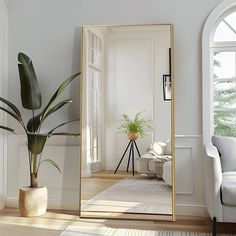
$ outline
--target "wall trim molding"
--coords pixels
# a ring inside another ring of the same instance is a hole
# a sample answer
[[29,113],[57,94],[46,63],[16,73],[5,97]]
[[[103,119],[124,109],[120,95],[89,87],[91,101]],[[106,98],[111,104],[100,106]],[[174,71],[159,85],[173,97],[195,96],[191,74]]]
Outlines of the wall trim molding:
[[[191,156],[190,156],[192,163],[191,169],[192,168],[191,176],[187,176],[190,178],[192,178],[192,190],[188,192],[189,191],[178,191],[177,186],[176,184],[176,195],[193,195],[194,193],[194,174],[193,157],[193,147],[191,146],[176,145],[175,148],[175,150],[182,150],[180,149],[186,150],[190,150]],[[175,168],[175,174],[177,173],[176,169],[176,165]],[[177,178],[176,176],[176,180],[177,182]],[[190,168],[190,166],[187,167]],[[186,180],[186,175],[185,178]],[[175,157],[176,159],[176,156]]]
[[194,216],[209,217],[209,215],[206,206],[202,205],[198,205],[192,204],[194,205],[188,204],[176,204],[176,213],[177,217],[179,215]]
[[201,138],[204,136],[201,134],[197,135],[191,134],[175,134],[175,138]]
[[[176,204],[176,211],[177,215],[181,215],[198,216],[208,217],[209,216],[206,208],[204,205],[200,205],[182,204]],[[69,210],[73,210],[78,209],[79,211],[78,201],[79,203],[78,199],[75,199],[72,198],[68,199],[49,199],[48,202],[48,208],[51,209],[57,209]],[[9,197],[7,198],[6,199],[6,207],[9,207],[18,208],[18,198],[14,197]]]

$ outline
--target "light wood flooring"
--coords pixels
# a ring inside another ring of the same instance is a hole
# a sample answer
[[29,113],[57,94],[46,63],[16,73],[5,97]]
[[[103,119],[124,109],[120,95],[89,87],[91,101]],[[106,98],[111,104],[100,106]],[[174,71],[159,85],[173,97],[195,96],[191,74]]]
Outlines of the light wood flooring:
[[[78,216],[78,211],[63,211],[49,210],[43,217],[29,218],[20,217],[18,209],[7,208],[0,211],[0,236],[37,236],[41,235],[50,236],[58,236],[67,227],[72,225],[77,226],[96,227],[100,225],[113,228],[121,228],[152,230],[171,230],[184,231],[207,232],[211,232],[211,222],[210,218],[177,216],[176,222],[145,221],[131,220],[93,219],[80,219]],[[89,178],[85,178],[82,182],[85,191],[84,200],[92,197],[101,191],[115,183],[127,177],[127,172],[119,172],[115,175],[111,172],[100,172],[95,174]],[[232,233],[236,233],[236,224],[218,224],[218,232]],[[132,176],[129,172],[128,176]]]
[[[187,217],[181,216],[177,217],[176,222],[140,221],[116,220],[107,220],[85,219],[81,219],[80,220],[78,216],[72,215],[76,213],[74,212],[57,211],[49,210],[45,216],[33,218],[28,218],[20,217],[17,209],[13,209],[7,208],[0,211],[0,236],[37,236],[41,235],[50,236],[57,236],[68,226],[79,226],[96,227],[99,225],[103,225],[107,227],[116,228],[121,228],[152,230],[171,230],[182,231],[205,232],[210,232],[211,228],[211,221],[209,218],[195,217]],[[236,224],[218,224],[218,232],[232,233],[236,234]]]

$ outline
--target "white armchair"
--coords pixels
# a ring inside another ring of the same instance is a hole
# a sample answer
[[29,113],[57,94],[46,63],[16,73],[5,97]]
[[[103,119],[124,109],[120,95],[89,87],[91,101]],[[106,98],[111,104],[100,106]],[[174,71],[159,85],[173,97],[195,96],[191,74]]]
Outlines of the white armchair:
[[[229,138],[223,137],[218,137],[214,136],[212,139],[214,146],[211,144],[206,144],[205,146],[206,156],[204,162],[205,185],[205,189],[206,205],[209,213],[213,221],[212,231],[212,235],[216,235],[216,222],[236,222],[236,161],[236,152],[232,152],[236,145],[236,139]],[[232,165],[228,165],[230,161]]]

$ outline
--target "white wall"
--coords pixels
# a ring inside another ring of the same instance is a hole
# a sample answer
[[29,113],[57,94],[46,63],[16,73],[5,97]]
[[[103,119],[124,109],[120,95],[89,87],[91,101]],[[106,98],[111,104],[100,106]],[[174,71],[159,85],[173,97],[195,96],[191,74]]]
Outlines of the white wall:
[[[8,27],[8,12],[6,3],[4,0],[0,0],[0,52],[1,50],[0,59],[0,96],[6,96],[7,94],[6,89],[7,91],[7,85],[6,81],[7,75],[7,57],[8,49],[7,45]],[[6,177],[5,179],[6,171],[6,161],[4,157],[6,156],[6,138],[4,135],[5,131],[1,130],[0,131],[0,174],[0,209],[5,206],[4,205],[4,198],[6,194],[5,192],[6,190],[5,185]],[[3,111],[1,111],[0,114],[0,123],[1,125],[5,123],[7,118]]]
[[[153,130],[148,130],[146,138],[136,140],[141,155],[145,153],[148,145],[153,141],[166,141],[171,139],[171,101],[164,101],[163,94],[163,84],[162,75],[170,73],[169,72],[170,26],[154,26],[149,28],[134,28],[136,27],[114,29],[110,28],[105,36],[105,75],[104,82],[105,91],[104,95],[105,99],[105,142],[106,146],[105,151],[106,169],[111,170],[115,170],[128,143],[127,134],[118,129],[123,122],[122,115],[126,114],[133,119],[137,112],[144,111],[143,116],[152,121]],[[122,162],[119,170],[126,169],[126,162]],[[136,160],[134,164],[136,167]],[[135,155],[137,154],[135,149]]]
[[[186,209],[185,214],[190,212],[201,215],[204,203],[202,177],[202,122],[201,101],[202,97],[201,90],[201,37],[203,25],[208,15],[221,0],[200,0],[196,1],[182,0],[175,1],[171,0],[121,0],[117,1],[105,0],[33,0],[9,0],[9,73],[8,88],[9,98],[16,103],[19,103],[19,85],[16,56],[19,51],[25,52],[33,58],[40,80],[40,84],[43,88],[43,97],[44,101],[60,82],[72,73],[79,71],[79,27],[83,24],[102,24],[173,23],[175,27],[175,88],[176,130],[177,138],[176,142],[179,149],[179,156],[175,159],[181,163],[182,175],[192,175],[192,183],[180,183],[187,189],[178,189],[183,193],[177,196],[177,202],[180,207],[184,205],[181,209]],[[69,116],[78,116],[78,81],[69,92],[76,102],[70,110]],[[67,111],[59,114],[58,120],[67,119]],[[10,178],[16,177],[10,166],[8,166]],[[180,158],[184,157],[188,159],[187,162]],[[55,141],[54,146],[60,141]]]

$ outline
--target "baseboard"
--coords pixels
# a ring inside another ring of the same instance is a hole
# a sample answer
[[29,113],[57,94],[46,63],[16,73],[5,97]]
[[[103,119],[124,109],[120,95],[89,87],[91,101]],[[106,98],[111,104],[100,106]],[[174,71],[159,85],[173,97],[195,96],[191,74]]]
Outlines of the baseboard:
[[99,171],[102,169],[101,164],[102,166],[101,161],[98,162],[92,163],[90,164],[90,168],[92,173]]
[[[199,205],[191,205],[177,204],[176,207],[176,215],[185,216],[194,216],[209,217],[209,215],[205,206]],[[48,204],[48,208],[51,209],[72,210],[79,209],[79,203],[78,199],[49,199]],[[7,197],[5,201],[5,207],[14,208],[18,208],[18,198],[11,197]]]
[[207,210],[205,206],[201,205],[189,205],[181,204],[177,204],[176,207],[176,215],[185,216],[194,216],[209,217],[209,215]]
[[3,197],[0,197],[0,209],[3,209],[5,206],[5,201]]
[[81,177],[83,178],[84,176],[84,178],[92,176],[91,175],[91,171],[87,170],[82,170]]
[[[78,199],[49,199],[48,202],[48,209],[65,210],[72,210],[79,209],[79,203]],[[14,208],[18,208],[18,198],[11,197],[7,197],[5,201],[5,207]]]

